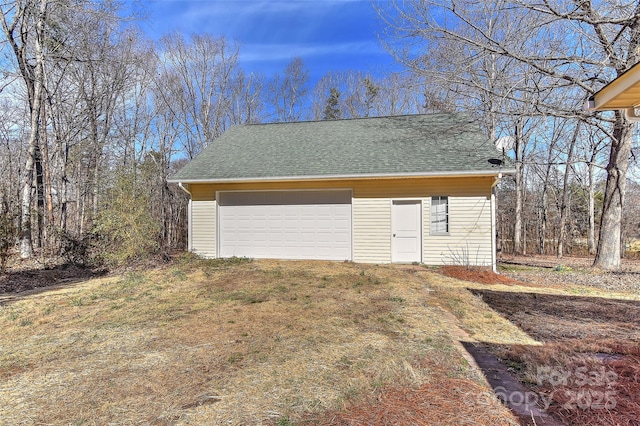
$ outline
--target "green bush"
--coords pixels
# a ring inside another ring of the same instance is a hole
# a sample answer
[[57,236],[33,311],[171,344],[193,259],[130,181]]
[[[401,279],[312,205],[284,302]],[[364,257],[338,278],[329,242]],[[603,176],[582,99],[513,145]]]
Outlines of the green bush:
[[160,226],[152,217],[149,207],[148,191],[137,183],[134,175],[123,174],[117,177],[114,187],[108,192],[107,201],[96,217],[92,231],[96,236],[99,243],[99,249],[98,256],[103,263],[109,266],[119,266],[148,257],[159,250],[159,234]]

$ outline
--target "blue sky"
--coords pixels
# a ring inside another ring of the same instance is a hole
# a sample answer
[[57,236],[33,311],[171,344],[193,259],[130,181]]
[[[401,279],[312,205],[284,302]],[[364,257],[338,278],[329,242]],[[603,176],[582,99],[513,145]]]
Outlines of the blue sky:
[[287,63],[295,56],[300,56],[310,71],[312,83],[329,71],[356,70],[375,73],[400,69],[378,40],[384,26],[369,0],[280,0],[273,1],[243,0],[143,0],[142,4],[149,17],[141,26],[150,38],[157,39],[165,34],[177,31],[187,36],[194,33],[209,33],[215,36],[223,35],[241,44],[240,59],[242,68],[249,72],[258,72],[268,77],[284,69]]

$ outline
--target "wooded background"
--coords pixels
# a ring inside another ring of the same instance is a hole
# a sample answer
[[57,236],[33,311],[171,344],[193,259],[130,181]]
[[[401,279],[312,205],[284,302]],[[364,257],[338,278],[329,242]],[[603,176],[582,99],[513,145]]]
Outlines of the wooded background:
[[402,73],[352,71],[326,74],[312,88],[304,61],[296,57],[277,75],[247,74],[239,64],[240,46],[222,35],[198,34],[187,38],[179,34],[168,34],[155,43],[145,38],[135,16],[124,16],[119,4],[111,1],[15,0],[0,3],[3,34],[0,44],[0,257],[3,264],[16,246],[22,258],[63,258],[78,263],[91,261],[117,265],[151,254],[186,248],[186,194],[166,179],[231,126],[250,123],[333,119],[438,112],[464,111],[474,117],[492,142],[502,141],[517,173],[502,180],[498,194],[499,247],[505,253],[592,254],[598,267],[614,270],[640,233],[640,175],[634,153],[638,147],[636,129],[620,112],[589,112],[583,107],[590,96],[640,60],[640,2],[563,0],[523,1],[372,1],[387,30],[381,37],[387,51],[406,67]]

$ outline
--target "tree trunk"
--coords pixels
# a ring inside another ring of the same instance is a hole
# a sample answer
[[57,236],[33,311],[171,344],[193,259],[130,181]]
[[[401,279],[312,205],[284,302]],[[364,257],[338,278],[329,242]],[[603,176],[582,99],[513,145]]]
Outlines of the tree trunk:
[[515,190],[516,194],[515,205],[514,236],[514,254],[518,255],[524,253],[522,239],[522,225],[523,203],[523,187],[524,183],[523,174],[523,158],[522,154],[524,142],[522,140],[521,122],[518,122],[516,126],[515,145]]
[[542,186],[541,203],[541,217],[539,241],[540,246],[539,250],[539,254],[546,255],[546,242],[548,219],[548,209],[547,207],[548,203],[549,183],[551,175],[551,169],[553,161],[553,153],[557,139],[555,136],[552,140],[547,153],[547,159],[545,167],[545,173]]
[[546,246],[547,224],[547,202],[548,196],[547,181],[544,182],[541,197],[540,217],[539,234],[539,254],[544,255],[546,254]]
[[[64,234],[68,233],[67,232],[68,206],[68,187],[67,164],[68,160],[67,159],[67,154],[63,154],[65,155],[64,162],[60,184],[61,185],[60,196],[60,216],[59,221],[60,225],[60,231]],[[65,151],[69,151],[66,148]]]
[[88,218],[87,229],[91,229],[93,226],[93,222],[97,216],[98,204],[98,169],[99,171],[98,160],[99,156],[98,152],[99,142],[97,118],[97,109],[95,105],[91,104],[89,111],[90,116],[89,120],[90,124],[90,144],[89,160],[87,168],[87,180],[89,187],[87,192],[90,197],[90,208],[91,213]]
[[32,118],[32,128],[30,133],[26,164],[25,165],[24,180],[21,197],[21,217],[20,222],[21,226],[20,243],[20,255],[22,259],[28,259],[33,257],[33,253],[31,217],[31,209],[34,167],[34,163],[37,134],[37,125],[33,123],[33,116]]
[[[82,196],[84,192],[80,190],[80,185],[77,185],[78,187],[76,191],[75,203],[76,205],[76,222],[77,236],[82,236],[84,232],[85,210],[86,196]],[[76,173],[76,180],[78,183],[82,179],[83,173],[81,162],[78,162],[75,173]]]
[[[35,233],[36,237],[37,248],[42,249],[44,245],[45,234],[44,231],[44,212],[45,208],[44,201],[43,158],[41,145],[41,141],[39,140],[36,146],[34,162],[35,178],[36,212],[36,222],[37,228]],[[37,138],[41,139],[41,133]],[[44,129],[44,125],[40,126]],[[41,109],[43,106],[41,103]]]
[[587,240],[588,252],[591,256],[596,254],[595,227],[595,179],[594,175],[595,161],[595,154],[593,154],[591,160],[588,165],[588,227]]
[[567,154],[567,158],[564,172],[563,187],[560,210],[558,247],[557,250],[557,257],[562,258],[564,254],[566,238],[566,224],[569,207],[570,198],[569,197],[569,182],[571,165],[573,160],[573,154],[576,142],[578,138],[580,129],[580,123],[578,122],[573,136],[570,142],[569,150]]
[[[33,253],[31,217],[32,191],[34,176],[34,170],[37,146],[40,127],[40,110],[43,96],[44,82],[43,68],[44,58],[43,50],[44,28],[47,8],[48,4],[48,0],[41,0],[36,23],[35,52],[35,61],[33,79],[33,93],[30,111],[30,129],[28,143],[27,157],[25,166],[23,187],[21,197],[21,223],[20,255],[22,259],[27,259],[33,257]],[[24,76],[27,81],[29,76]]]
[[515,204],[514,236],[514,254],[522,254],[522,242],[521,238],[522,234],[522,192],[521,188],[522,184],[522,166],[520,162],[516,162],[515,185],[515,191],[516,195]]
[[[55,223],[53,208],[53,202],[51,170],[52,170],[48,148],[47,132],[43,131],[41,134],[41,149],[42,159],[43,181],[45,216],[44,239],[46,248],[51,248],[52,236],[51,229],[54,227]],[[42,125],[46,128],[47,123],[46,108],[46,103],[44,103],[42,108],[41,121]]]
[[622,115],[618,110],[616,118],[614,133],[609,160],[607,167],[607,178],[602,215],[600,225],[599,242],[593,267],[607,270],[616,270],[621,268],[621,237],[622,207],[624,203],[624,197],[626,186],[626,176],[631,152],[633,124],[628,122]]
[[[626,187],[626,178],[632,146],[633,126],[624,116],[623,111],[616,111],[611,149],[607,166],[607,178],[599,234],[599,239],[593,267],[608,270],[617,270],[621,268],[622,242],[622,217]],[[629,28],[629,43],[626,48],[627,54],[625,66],[616,68],[619,76],[638,61],[638,49],[640,45],[640,22],[637,18],[640,14],[640,2],[636,2],[634,13],[635,18]]]

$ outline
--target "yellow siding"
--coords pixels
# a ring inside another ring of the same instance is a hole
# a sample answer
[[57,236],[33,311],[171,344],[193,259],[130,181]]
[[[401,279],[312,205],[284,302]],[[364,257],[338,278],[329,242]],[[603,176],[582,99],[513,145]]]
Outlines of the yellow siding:
[[385,198],[375,198],[371,199],[359,198],[354,198],[352,207],[353,215],[352,219],[353,235],[353,261],[365,263],[391,263],[391,207],[390,200]]
[[213,201],[215,198],[215,186],[210,184],[190,184],[189,187],[189,191],[191,192],[192,200],[197,201]]
[[192,245],[192,251],[197,254],[205,257],[216,258],[216,201],[193,201],[191,213]]
[[311,181],[250,182],[246,183],[192,184],[188,185],[194,201],[214,200],[216,191],[269,190],[322,189],[352,189],[354,198],[420,198],[433,195],[466,196],[475,196],[482,195],[489,198],[494,177],[476,177],[417,178],[398,178],[376,179]]
[[490,197],[449,197],[449,235],[430,235],[430,198],[423,205],[423,215],[424,221],[423,236],[423,262],[431,265],[454,264],[492,266],[491,223],[491,202]]
[[[215,194],[219,191],[330,189],[351,189],[353,194],[352,241],[353,261],[367,263],[391,263],[391,199],[411,198],[423,200],[423,263],[435,265],[461,263],[492,265],[491,224],[491,186],[495,178],[490,176],[480,177],[416,178],[399,178],[344,180],[262,182],[206,184],[190,184],[189,189],[192,194],[193,206],[192,218],[193,248],[197,253],[210,257],[216,257],[216,209]],[[430,236],[430,199],[432,195],[449,196],[450,235],[445,236]]]
[[433,195],[466,196],[475,196],[482,195],[489,197],[490,195],[493,178],[489,177],[478,177],[474,178],[426,178],[404,179],[386,179],[366,181],[357,181],[353,183],[354,198],[363,197],[371,198],[376,197],[382,197],[390,199],[395,198],[414,198],[418,199]]

